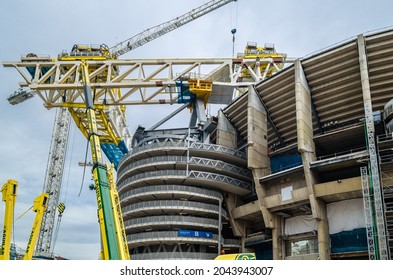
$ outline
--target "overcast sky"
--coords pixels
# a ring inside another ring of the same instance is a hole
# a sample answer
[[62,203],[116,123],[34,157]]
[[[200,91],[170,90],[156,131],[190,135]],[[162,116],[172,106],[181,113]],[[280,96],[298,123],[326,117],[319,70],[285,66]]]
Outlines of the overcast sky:
[[[195,57],[212,58],[232,56],[232,38],[231,29],[236,28],[235,52],[242,52],[247,42],[274,43],[277,51],[285,53],[290,57],[302,57],[362,33],[392,26],[393,2],[388,0],[364,1],[346,1],[288,0],[274,1],[252,0],[238,0],[206,15],[127,54],[122,58],[182,58]],[[209,1],[207,0],[168,0],[164,1],[146,0],[142,1],[120,0],[105,1],[93,0],[76,1],[42,0],[1,0],[0,5],[0,61],[18,61],[22,55],[31,52],[55,57],[63,50],[69,51],[75,43],[94,44],[106,43],[110,47],[148,28],[177,17]],[[18,217],[32,205],[34,198],[42,192],[52,133],[55,110],[48,110],[43,107],[41,100],[37,97],[16,106],[10,105],[6,99],[18,88],[18,84],[22,79],[16,70],[0,66],[0,186],[11,178],[19,181],[18,194],[14,217]],[[76,164],[84,159],[86,141],[72,123],[61,198],[66,205],[54,253],[70,259],[97,259],[99,255],[99,230],[96,213],[95,194],[88,190],[91,175],[90,170],[86,170],[86,179],[82,182],[83,169]],[[154,118],[148,112],[152,110],[148,106],[127,108],[130,132],[134,131],[139,124],[149,127],[176,108],[165,105],[156,107]],[[15,222],[13,242],[25,249],[35,213],[30,211]],[[3,225],[4,203],[0,207],[0,230]],[[82,184],[84,189],[78,197]],[[179,125],[176,120],[171,125]]]

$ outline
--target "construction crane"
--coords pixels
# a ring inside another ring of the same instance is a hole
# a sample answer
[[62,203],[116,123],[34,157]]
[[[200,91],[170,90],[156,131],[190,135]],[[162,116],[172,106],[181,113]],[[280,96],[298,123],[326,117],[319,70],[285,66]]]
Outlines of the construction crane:
[[16,202],[18,183],[16,180],[9,179],[3,186],[1,190],[2,194],[2,201],[5,202],[5,208],[4,221],[2,239],[2,243],[0,249],[0,260],[10,260],[11,241],[14,213],[14,207]]
[[[85,136],[89,135],[84,107],[77,106],[72,98],[67,98],[69,93],[82,95],[80,89],[62,89],[58,88],[49,90],[49,98],[55,98],[61,96],[63,105],[57,109],[55,120],[50,152],[45,179],[44,192],[49,193],[50,197],[47,210],[44,215],[42,228],[37,243],[37,254],[49,256],[50,252],[56,209],[59,199],[70,121],[70,115]],[[61,78],[62,82],[66,82],[74,78],[78,80],[79,74],[72,78],[74,63],[79,62],[81,57],[86,61],[113,59],[200,17],[235,0],[213,0],[177,18],[144,31],[121,43],[109,49],[104,45],[96,46],[89,46],[75,45],[69,54],[64,53],[59,55],[58,61],[71,62],[71,68],[67,67],[55,75],[51,70],[52,66],[37,67],[40,63],[49,62],[55,62],[55,60],[47,57],[39,57],[31,53],[22,59],[23,62],[34,64],[26,68],[29,74],[35,79],[47,80],[47,78],[56,76]],[[101,146],[106,156],[116,167],[122,156],[127,152],[132,137],[128,131],[124,115],[124,106],[113,106],[108,110],[104,100],[103,105],[96,107],[98,117],[96,122],[97,128],[100,133],[100,140]],[[40,90],[35,91],[31,86],[29,91],[21,88],[8,98],[11,104],[18,104],[36,95],[43,97]],[[98,73],[103,77],[122,77],[117,73],[118,65],[106,72],[102,70],[102,65],[96,66],[88,64],[89,75]],[[106,89],[104,93],[122,98],[120,89]],[[95,81],[102,81],[96,74]],[[51,103],[45,102],[49,109]],[[31,80],[20,72],[25,79]],[[72,113],[68,114],[66,109]]]
[[101,233],[101,242],[102,248],[101,259],[108,260],[125,260],[129,259],[129,252],[127,247],[126,236],[120,207],[116,207],[115,199],[117,192],[116,188],[114,184],[112,168],[108,168],[103,161],[100,142],[100,138],[97,130],[96,115],[93,99],[93,94],[90,85],[89,72],[87,64],[83,62],[80,68],[83,82],[89,133],[88,138],[90,143],[93,167],[92,171],[95,184],[95,188],[98,208],[98,216]]
[[[281,69],[285,61],[285,55],[281,54],[275,58],[275,51],[271,51],[270,55],[262,54],[255,56],[246,54],[237,58],[169,59],[131,59],[121,60],[119,56],[197,18],[233,1],[211,1],[178,18],[147,30],[111,48],[105,45],[74,45],[70,53],[64,52],[58,55],[57,59],[30,54],[22,58],[20,62],[4,62],[2,66],[15,68],[21,75],[25,82],[20,83],[21,89],[7,99],[12,105],[37,95],[42,99],[46,108],[57,108],[54,130],[46,177],[57,181],[46,180],[44,190],[51,195],[37,245],[37,254],[49,254],[56,209],[58,201],[67,140],[70,115],[84,136],[91,141],[92,129],[98,138],[99,147],[116,169],[120,160],[130,147],[131,135],[128,130],[125,115],[125,108],[130,105],[165,104],[186,104],[192,111],[190,125],[199,125],[202,131],[206,120],[205,108],[207,104],[227,104],[233,100],[234,89],[241,89],[253,84]],[[111,178],[112,168],[98,168],[93,165],[93,173],[105,174],[104,178]],[[118,253],[112,253],[103,245],[102,259],[121,258]],[[111,193],[115,186],[103,195],[113,203],[117,203],[116,193]],[[102,220],[100,226],[101,236],[105,235],[106,220]],[[116,213],[110,214],[114,220],[116,216],[121,217],[121,210],[118,205]],[[118,252],[124,251],[122,244],[117,241]],[[98,180],[94,188],[102,195]],[[121,230],[121,219],[113,227]],[[61,144],[62,149],[53,145],[54,141]],[[93,124],[88,112],[95,116]],[[87,110],[88,106],[94,106],[94,110]],[[91,144],[92,151],[98,146]],[[117,235],[116,240],[125,239]],[[88,96],[91,100],[86,104]],[[101,202],[97,200],[99,209]],[[86,95],[86,90],[92,93]]]
[[[18,181],[10,179],[3,186],[1,190],[2,194],[2,200],[6,203],[5,211],[3,231],[2,240],[2,244],[0,248],[0,260],[10,260],[11,243],[11,239],[13,226],[14,216],[14,209],[16,201],[18,185]],[[24,257],[25,260],[31,260],[33,255],[34,248],[42,222],[42,218],[44,214],[48,202],[49,194],[43,193],[36,197],[34,201],[33,207],[33,211],[37,213],[34,221]]]
[[42,224],[42,220],[46,209],[49,197],[49,195],[45,193],[42,193],[42,194],[36,197],[33,203],[33,210],[36,214],[31,231],[24,257],[24,260],[32,260],[35,246],[37,241],[40,229]]

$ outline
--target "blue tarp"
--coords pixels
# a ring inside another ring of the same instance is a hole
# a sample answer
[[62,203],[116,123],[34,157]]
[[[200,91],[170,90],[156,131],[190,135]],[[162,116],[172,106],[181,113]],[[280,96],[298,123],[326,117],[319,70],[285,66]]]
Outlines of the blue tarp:
[[302,164],[301,154],[295,154],[293,155],[279,155],[271,157],[270,164],[271,162],[271,172],[274,173],[297,166]]
[[179,95],[178,98],[178,103],[185,104],[185,103],[189,103],[195,99],[195,94],[191,93],[189,89],[189,87],[184,86],[182,81],[176,82],[176,84],[178,88]]
[[331,253],[343,253],[363,251],[368,251],[367,240],[367,234],[365,228],[359,228],[349,231],[344,231],[334,234],[330,234],[331,242]]
[[116,171],[119,163],[123,157],[128,151],[128,150],[124,142],[125,141],[121,141],[118,146],[114,144],[101,144],[101,147],[106,156],[110,162],[114,164],[114,167]]

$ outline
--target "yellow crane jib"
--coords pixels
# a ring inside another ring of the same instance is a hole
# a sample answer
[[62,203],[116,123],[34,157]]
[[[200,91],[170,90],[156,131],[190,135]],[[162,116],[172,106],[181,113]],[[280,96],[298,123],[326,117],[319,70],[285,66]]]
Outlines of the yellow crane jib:
[[98,219],[100,227],[102,248],[101,259],[108,260],[114,260],[129,259],[128,247],[123,245],[125,234],[121,213],[121,209],[117,208],[113,198],[116,192],[113,178],[112,169],[103,164],[102,152],[100,146],[100,139],[97,130],[96,117],[90,84],[87,64],[83,62],[80,69],[82,76],[84,91],[89,134],[88,137],[90,143],[93,166],[92,170],[94,181],[94,186],[96,194],[98,213]]
[[5,202],[5,207],[4,222],[2,240],[2,244],[0,248],[0,260],[10,260],[11,242],[12,230],[13,226],[14,208],[16,201],[16,196],[18,186],[18,182],[15,180],[9,179],[3,186],[1,190],[2,194],[2,201]]
[[49,197],[50,196],[46,193],[42,193],[42,194],[36,197],[34,201],[33,210],[36,214],[35,220],[34,220],[29,240],[27,246],[26,251],[24,256],[24,260],[31,260],[33,256],[35,246],[37,241],[41,226],[43,217],[48,203]]

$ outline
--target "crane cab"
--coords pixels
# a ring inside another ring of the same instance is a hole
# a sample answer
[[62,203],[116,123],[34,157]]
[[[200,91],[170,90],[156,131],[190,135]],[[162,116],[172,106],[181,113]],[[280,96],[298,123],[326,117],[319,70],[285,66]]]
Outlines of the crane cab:
[[72,48],[70,52],[68,54],[65,50],[58,56],[58,60],[62,61],[66,61],[83,60],[104,60],[111,59],[112,57],[108,46],[104,44],[99,45],[91,44],[75,44]]

